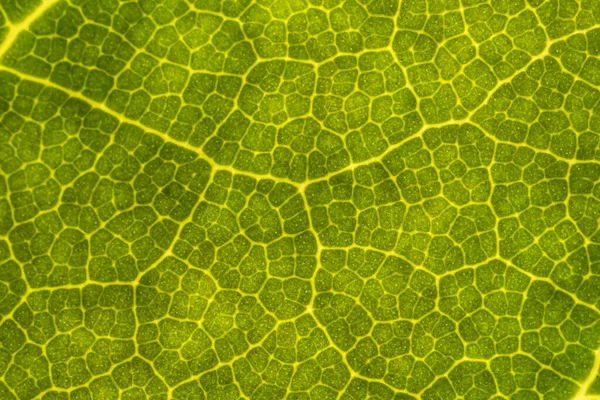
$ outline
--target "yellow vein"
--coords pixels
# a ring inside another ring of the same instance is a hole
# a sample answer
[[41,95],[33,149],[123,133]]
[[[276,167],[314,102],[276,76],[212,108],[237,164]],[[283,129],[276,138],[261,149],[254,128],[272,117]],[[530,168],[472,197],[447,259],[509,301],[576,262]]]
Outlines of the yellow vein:
[[[102,111],[116,118],[120,123],[132,125],[137,127],[148,133],[156,135],[165,141],[193,152],[200,156],[203,154],[201,147],[196,147],[185,142],[177,140],[162,132],[147,126],[138,121],[130,119],[111,109],[103,103],[94,100],[87,97],[81,93],[73,91],[57,84],[47,79],[26,75],[12,68],[0,64],[0,69],[16,76],[22,80],[26,80],[38,83],[61,91],[73,98],[76,98],[89,104],[93,107]],[[236,169],[232,166],[218,164],[208,156],[201,157],[210,164],[213,169],[229,171],[233,174],[247,175],[258,180],[263,179],[268,179],[289,184],[295,187],[299,187],[299,183],[286,178],[275,177],[269,174],[262,174]]]
[[[587,397],[587,392],[596,379],[600,374],[600,349],[597,349],[595,353],[595,361],[593,367],[585,381],[581,384],[580,389],[575,398],[577,400],[585,400]],[[595,396],[591,398],[599,398]]]
[[17,38],[23,31],[28,30],[31,24],[38,19],[47,11],[60,1],[58,0],[41,0],[41,5],[32,13],[27,16],[24,20],[19,23],[13,25],[9,25],[9,30],[7,35],[5,39],[0,46],[0,60],[2,58]]

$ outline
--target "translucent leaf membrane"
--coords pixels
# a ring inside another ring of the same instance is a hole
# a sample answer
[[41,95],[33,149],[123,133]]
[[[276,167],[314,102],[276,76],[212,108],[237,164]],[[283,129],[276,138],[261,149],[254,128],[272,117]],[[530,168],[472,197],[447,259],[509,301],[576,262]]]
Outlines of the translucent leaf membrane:
[[600,2],[594,0],[138,0],[4,0],[0,2],[0,399],[80,400],[197,399],[317,400],[410,399],[592,399],[600,395]]

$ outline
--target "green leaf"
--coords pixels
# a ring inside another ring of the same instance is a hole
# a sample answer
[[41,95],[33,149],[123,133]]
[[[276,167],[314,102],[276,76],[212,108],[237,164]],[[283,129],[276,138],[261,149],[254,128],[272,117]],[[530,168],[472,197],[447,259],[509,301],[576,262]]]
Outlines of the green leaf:
[[600,6],[594,0],[360,0],[89,0],[0,0],[0,399],[409,399],[591,399],[600,394]]

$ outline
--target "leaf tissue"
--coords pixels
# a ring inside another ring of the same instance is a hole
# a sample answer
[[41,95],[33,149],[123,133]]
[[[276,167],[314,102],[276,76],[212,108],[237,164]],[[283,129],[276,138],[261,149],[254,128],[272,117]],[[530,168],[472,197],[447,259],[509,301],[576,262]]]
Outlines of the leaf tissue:
[[600,397],[600,0],[0,0],[0,400],[402,400],[499,399],[592,400]]

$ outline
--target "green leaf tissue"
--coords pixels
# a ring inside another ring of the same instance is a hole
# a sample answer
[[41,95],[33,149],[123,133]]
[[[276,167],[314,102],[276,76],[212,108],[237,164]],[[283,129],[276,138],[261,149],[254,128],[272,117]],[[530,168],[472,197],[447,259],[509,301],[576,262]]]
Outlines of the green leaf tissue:
[[502,400],[600,400],[600,0],[0,0],[0,400]]

